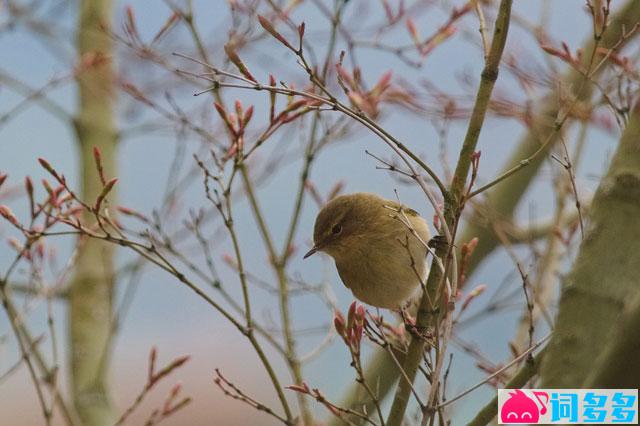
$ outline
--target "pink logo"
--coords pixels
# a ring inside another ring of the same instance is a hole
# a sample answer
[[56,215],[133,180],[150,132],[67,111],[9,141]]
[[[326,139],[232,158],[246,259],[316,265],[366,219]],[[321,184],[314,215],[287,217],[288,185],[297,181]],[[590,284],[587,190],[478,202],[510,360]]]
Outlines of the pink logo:
[[[541,414],[545,414],[547,410],[546,405],[548,403],[549,397],[546,392],[533,392],[538,404],[532,399],[528,397],[525,393],[520,390],[516,390],[509,393],[510,397],[502,406],[500,415],[502,423],[513,424],[524,424],[537,423]],[[541,397],[545,398],[544,402],[541,401]],[[540,409],[538,407],[539,403]]]

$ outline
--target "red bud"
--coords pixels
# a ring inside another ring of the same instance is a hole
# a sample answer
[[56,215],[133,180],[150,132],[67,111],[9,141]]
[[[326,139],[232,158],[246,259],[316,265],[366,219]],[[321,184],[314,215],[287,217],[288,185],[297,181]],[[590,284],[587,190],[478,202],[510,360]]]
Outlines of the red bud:
[[103,189],[101,193],[98,197],[94,206],[94,208],[97,212],[100,209],[101,205],[105,198],[112,189],[119,179],[115,178],[114,178],[107,182]]
[[336,311],[334,315],[334,324],[337,334],[343,337],[344,337],[345,325],[344,321],[344,317],[342,315],[339,311]]
[[20,227],[19,223],[17,219],[13,213],[10,208],[4,205],[0,205],[0,216],[4,217],[7,220],[12,224],[17,227]]
[[275,29],[269,20],[262,15],[258,15],[259,22],[261,26],[275,38],[283,44],[288,48],[292,50],[295,50],[291,44],[277,31]]
[[412,39],[416,45],[419,45],[421,42],[419,33],[414,22],[410,17],[406,21],[406,26],[409,32]]
[[237,67],[241,74],[252,82],[257,83],[257,81],[237,54],[234,49],[232,45],[228,44],[224,45],[224,50],[228,57],[231,62]]
[[348,329],[352,329],[354,322],[355,313],[357,305],[357,301],[353,301],[349,308],[348,312],[347,321],[347,327]]
[[242,121],[242,126],[245,127],[246,127],[252,117],[254,109],[253,105],[251,105],[245,112]]
[[155,369],[157,357],[157,349],[154,345],[151,349],[149,356],[148,380],[148,383],[151,383],[155,374]]
[[104,175],[104,171],[102,162],[102,158],[100,149],[96,146],[94,146],[93,149],[94,160],[95,160],[97,171],[98,171],[99,177],[103,186],[106,184],[106,180]]
[[286,387],[288,389],[307,394],[310,393],[310,390],[307,384],[303,382],[302,385],[290,385]]

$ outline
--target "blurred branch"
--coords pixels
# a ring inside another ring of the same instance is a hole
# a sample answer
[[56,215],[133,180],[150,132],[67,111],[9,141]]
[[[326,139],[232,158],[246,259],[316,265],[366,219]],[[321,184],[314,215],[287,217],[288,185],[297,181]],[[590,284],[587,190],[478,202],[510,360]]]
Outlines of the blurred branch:
[[[187,0],[187,7],[186,11],[181,11],[180,14],[182,17],[194,42],[198,53],[202,61],[207,64],[211,64],[207,51],[202,41],[202,38],[194,20],[193,7],[193,0]],[[211,91],[215,99],[220,105],[225,105],[220,92],[218,89]],[[176,7],[171,7],[176,11]]]
[[33,363],[31,359],[31,355],[36,348],[36,343],[32,342],[26,342],[23,340],[24,336],[20,332],[19,324],[21,321],[19,314],[9,299],[6,289],[6,278],[0,282],[0,296],[4,308],[9,318],[9,322],[18,344],[22,358],[26,364],[32,381],[33,382],[44,419],[46,425],[50,425],[52,418],[52,412],[47,405],[44,396],[44,392],[39,378],[35,370]]
[[27,353],[22,355],[16,362],[3,373],[0,376],[0,385],[21,367],[28,357],[32,356],[33,351],[44,339],[44,334],[36,338],[28,349]]
[[[558,218],[554,218],[525,226],[513,225],[506,225],[504,230],[512,244],[524,244],[544,238],[548,237],[550,233],[555,231],[573,227],[578,225],[580,216],[576,210],[569,212],[565,212]],[[582,203],[582,211],[589,210],[590,201]]]
[[[69,320],[71,387],[76,409],[84,425],[112,425],[116,420],[108,383],[109,362],[115,280],[114,259],[114,246],[95,239],[78,238],[79,249],[75,271],[69,287]],[[77,56],[78,109],[74,122],[78,144],[80,165],[81,199],[95,201],[103,191],[102,176],[112,177],[116,175],[116,158],[117,136],[114,107],[117,91],[112,60],[114,55],[112,39],[108,33],[112,20],[112,0],[83,0],[78,3]],[[101,154],[103,173],[95,166],[94,149]],[[88,223],[93,217],[93,213],[85,209],[83,217]],[[116,198],[112,192],[111,199]]]
[[[69,406],[63,399],[61,393],[55,389],[55,385],[56,381],[55,376],[59,372],[49,367],[37,344],[39,339],[33,338],[30,332],[21,319],[18,311],[14,304],[6,287],[6,278],[0,281],[0,294],[3,306],[10,320],[10,322],[20,345],[24,345],[24,349],[29,349],[22,354],[25,361],[31,372],[33,366],[29,367],[33,358],[33,364],[39,369],[41,378],[44,378],[44,383],[48,386],[53,397],[53,401],[59,409],[67,425],[73,425],[76,423],[73,418]],[[51,420],[45,417],[48,423]],[[36,380],[40,380],[36,375]],[[35,386],[39,386],[38,381]],[[24,340],[25,343],[20,343]],[[33,370],[34,375],[36,370]]]
[[68,81],[68,77],[52,80],[44,86],[38,89],[31,87],[3,70],[0,70],[0,83],[8,88],[25,97],[21,103],[8,112],[5,112],[0,118],[2,122],[6,121],[20,110],[26,108],[33,101],[39,105],[53,116],[59,119],[65,124],[69,124],[72,118],[70,113],[66,111],[63,107],[54,101],[48,98],[47,91],[52,89],[61,84]]
[[59,289],[53,292],[53,294],[47,294],[52,290],[48,289],[40,289],[26,283],[9,282],[7,286],[10,291],[25,295],[36,296],[51,296],[55,298],[61,299],[65,299],[68,295],[66,289]]

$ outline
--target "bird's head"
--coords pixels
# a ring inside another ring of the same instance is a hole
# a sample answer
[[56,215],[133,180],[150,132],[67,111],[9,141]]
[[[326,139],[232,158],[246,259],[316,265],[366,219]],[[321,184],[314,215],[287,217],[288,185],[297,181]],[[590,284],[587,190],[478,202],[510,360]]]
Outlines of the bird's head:
[[334,257],[351,250],[366,236],[365,231],[375,229],[375,225],[372,221],[375,217],[375,212],[380,202],[378,198],[370,194],[353,194],[335,197],[318,214],[314,228],[314,247],[304,255],[305,259],[320,250]]

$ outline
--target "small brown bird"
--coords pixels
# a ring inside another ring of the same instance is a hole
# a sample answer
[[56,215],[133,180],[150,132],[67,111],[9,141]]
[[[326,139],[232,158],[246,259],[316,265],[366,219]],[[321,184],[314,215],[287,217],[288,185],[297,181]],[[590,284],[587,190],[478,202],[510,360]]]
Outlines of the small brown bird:
[[[376,307],[394,309],[401,308],[409,300],[426,276],[426,245],[430,235],[426,221],[415,211],[394,201],[384,199],[372,193],[356,193],[335,197],[320,211],[316,219],[314,230],[314,246],[304,257],[305,259],[318,251],[324,252],[334,258],[338,272],[343,282],[352,292],[357,299]],[[419,237],[412,233],[409,225]]]

